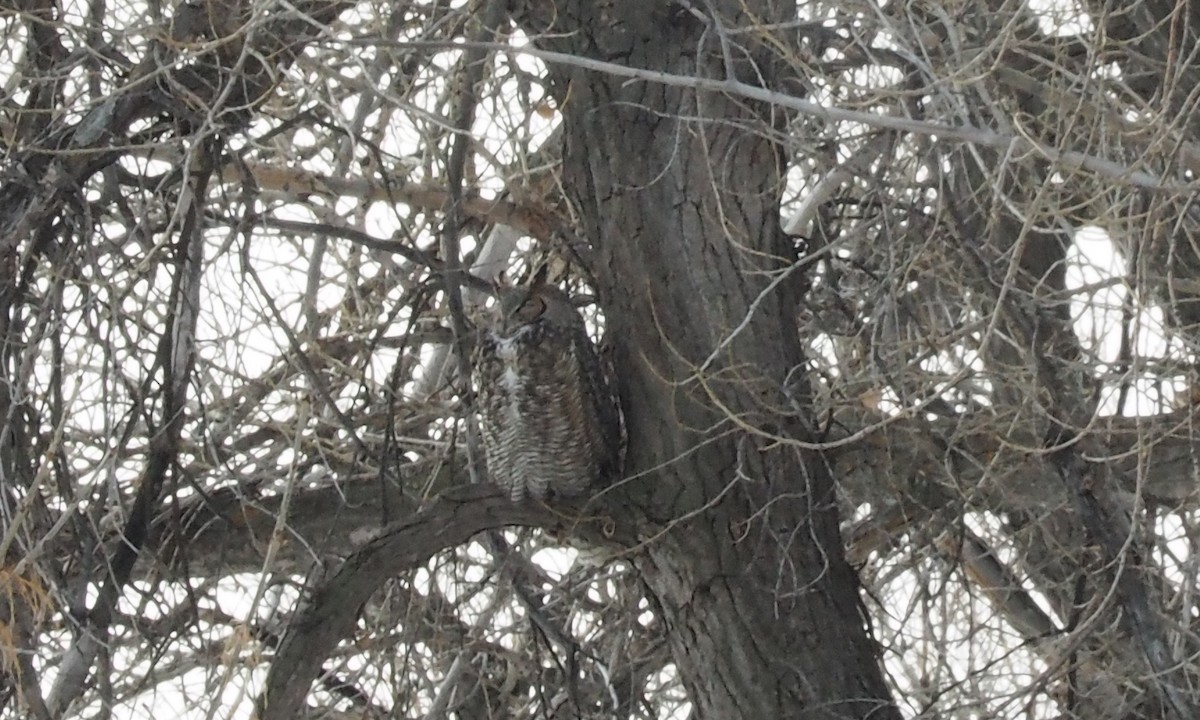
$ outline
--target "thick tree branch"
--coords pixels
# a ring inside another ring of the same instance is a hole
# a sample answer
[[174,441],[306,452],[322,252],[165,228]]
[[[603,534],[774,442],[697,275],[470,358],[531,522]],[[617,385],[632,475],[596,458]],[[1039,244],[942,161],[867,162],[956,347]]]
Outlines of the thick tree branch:
[[464,544],[479,532],[510,526],[529,526],[547,529],[570,527],[572,532],[619,545],[633,544],[632,528],[607,526],[599,518],[573,517],[536,503],[511,503],[500,489],[492,486],[470,486],[443,495],[413,517],[390,525],[355,553],[318,589],[290,625],[278,649],[267,678],[266,687],[257,707],[260,720],[291,720],[303,706],[311,684],[324,661],[340,641],[349,637],[362,606],[382,584],[402,571],[419,566],[439,552]]
[[[948,493],[970,489],[965,499],[974,508],[1002,513],[1014,510],[1034,511],[1071,502],[1053,465],[1041,449],[1026,447],[1007,437],[1003,428],[984,412],[974,417],[929,419],[913,416],[888,417],[867,409],[845,408],[837,414],[839,427],[832,431],[826,453],[842,488],[857,502],[888,502],[899,491],[906,498],[928,498],[931,485],[945,484]],[[1163,415],[1142,417],[1115,416],[1098,420],[1087,432],[1099,456],[1088,459],[1111,465],[1130,506],[1135,493],[1175,507],[1191,507],[1200,501],[1193,464],[1197,441],[1192,431],[1193,409]]]
[[1073,499],[1080,519],[1090,538],[1099,548],[1123,612],[1122,619],[1140,646],[1150,667],[1155,671],[1154,685],[1166,700],[1165,705],[1177,720],[1188,720],[1200,716],[1200,709],[1193,695],[1185,689],[1190,686],[1184,664],[1176,657],[1156,607],[1148,593],[1148,578],[1142,557],[1144,552],[1132,536],[1132,529],[1123,509],[1114,507],[1105,499],[1110,469],[1098,466],[1087,466],[1080,457],[1078,445],[1074,443],[1051,454],[1054,464]]

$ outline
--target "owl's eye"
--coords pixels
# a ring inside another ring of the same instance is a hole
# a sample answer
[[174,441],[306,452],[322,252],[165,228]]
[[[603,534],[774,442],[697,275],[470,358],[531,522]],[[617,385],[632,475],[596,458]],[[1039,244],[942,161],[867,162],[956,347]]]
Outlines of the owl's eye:
[[517,319],[523,323],[530,323],[536,320],[542,316],[546,309],[546,303],[542,298],[536,295],[532,295],[520,306],[514,314]]

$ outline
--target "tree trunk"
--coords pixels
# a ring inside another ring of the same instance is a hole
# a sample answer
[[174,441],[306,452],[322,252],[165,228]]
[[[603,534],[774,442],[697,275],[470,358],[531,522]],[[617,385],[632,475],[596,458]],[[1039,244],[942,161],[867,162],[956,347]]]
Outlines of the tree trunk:
[[[896,718],[859,602],[857,576],[844,560],[832,479],[821,457],[790,442],[811,439],[805,359],[794,321],[803,286],[794,247],[781,230],[778,210],[784,170],[777,109],[682,87],[621,79],[569,67],[554,68],[565,115],[565,182],[590,243],[630,437],[624,483],[609,494],[613,505],[645,522],[642,550],[634,557],[669,629],[675,660],[700,718]],[[682,6],[656,3],[581,3],[560,3],[544,47],[650,70],[722,78],[725,65],[715,31]],[[770,57],[754,33],[732,35],[740,80],[768,77]],[[724,25],[750,24],[737,2],[723,2]],[[768,23],[769,8],[749,8]]]

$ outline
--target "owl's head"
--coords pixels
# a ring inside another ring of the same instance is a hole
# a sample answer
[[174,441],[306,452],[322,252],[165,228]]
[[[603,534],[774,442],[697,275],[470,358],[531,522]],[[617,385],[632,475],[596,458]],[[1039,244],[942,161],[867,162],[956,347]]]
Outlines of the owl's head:
[[513,337],[525,328],[538,325],[563,328],[582,324],[582,319],[573,306],[568,295],[560,289],[547,283],[544,269],[536,274],[532,282],[527,285],[500,289],[495,332],[502,337]]

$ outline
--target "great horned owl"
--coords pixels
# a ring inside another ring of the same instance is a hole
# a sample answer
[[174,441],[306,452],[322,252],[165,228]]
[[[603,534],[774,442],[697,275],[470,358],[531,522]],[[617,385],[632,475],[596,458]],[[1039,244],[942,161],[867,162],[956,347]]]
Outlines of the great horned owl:
[[539,274],[529,286],[502,289],[493,322],[480,330],[474,366],[486,459],[491,479],[509,491],[514,502],[529,496],[543,501],[551,496],[579,496],[601,482],[610,482],[618,469],[620,450],[620,417],[616,402],[582,318],[563,291],[545,283],[544,274]]

